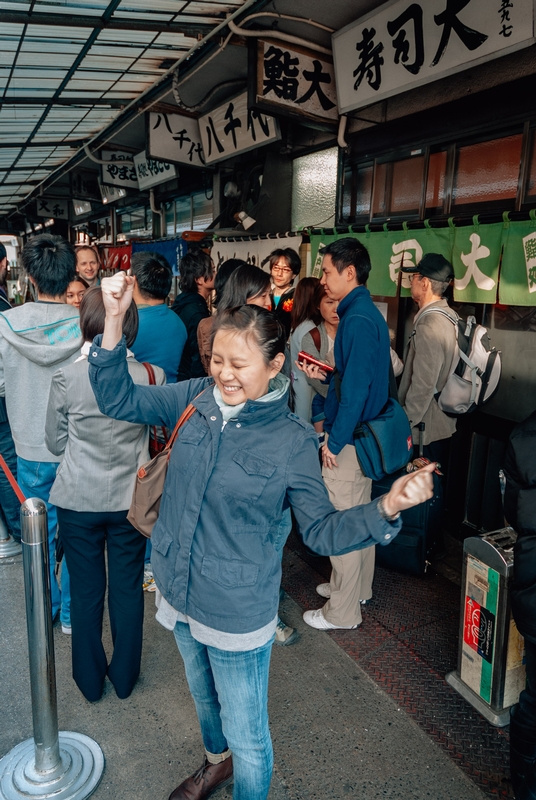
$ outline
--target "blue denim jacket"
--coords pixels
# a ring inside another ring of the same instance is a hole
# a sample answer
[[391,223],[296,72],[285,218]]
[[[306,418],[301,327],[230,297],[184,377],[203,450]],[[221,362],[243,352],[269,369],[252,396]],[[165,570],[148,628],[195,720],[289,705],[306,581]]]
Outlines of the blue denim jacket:
[[198,410],[182,428],[172,451],[159,516],[153,531],[152,565],[157,586],[173,608],[212,628],[232,633],[247,633],[270,623],[277,613],[281,570],[278,533],[283,511],[291,505],[303,540],[310,548],[323,555],[342,554],[374,544],[388,544],[400,530],[400,523],[386,523],[380,516],[375,503],[339,512],[334,510],[321,477],[317,451],[317,437],[311,426],[289,411],[286,396],[271,402],[247,401],[235,420],[229,421],[222,431],[222,416],[213,395],[211,378],[196,379],[165,386],[143,387],[132,382],[126,364],[126,349],[124,339],[112,352],[99,347],[101,337],[96,337],[89,356],[90,378],[101,412],[118,419],[172,428],[190,401]]

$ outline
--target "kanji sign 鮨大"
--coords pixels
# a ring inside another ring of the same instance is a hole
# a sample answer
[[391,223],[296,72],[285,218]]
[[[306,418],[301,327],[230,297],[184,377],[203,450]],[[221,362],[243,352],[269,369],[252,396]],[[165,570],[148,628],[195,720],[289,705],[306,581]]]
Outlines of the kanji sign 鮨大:
[[146,156],[146,152],[144,151],[134,157],[134,164],[138,180],[139,188],[143,190],[147,189],[171,179],[177,175],[177,171],[175,166],[167,162],[157,160]]
[[530,45],[534,42],[534,0],[429,0],[418,2],[406,0],[392,0],[337,32],[332,37],[339,110],[343,114],[415,87]]
[[274,118],[253,109],[248,109],[247,92],[243,94],[223,104],[199,119],[199,124],[205,159],[207,164],[219,161],[277,140],[281,137],[277,122]]
[[338,120],[338,115],[334,68],[332,59],[327,56],[295,46],[270,40],[260,40],[255,41],[255,69],[252,76],[254,83],[249,97],[250,106],[267,111],[277,110],[281,113],[296,117],[304,116],[314,119],[334,122]]
[[133,157],[130,153],[106,150],[101,150],[101,156],[102,160],[110,163],[101,164],[101,184],[116,186],[127,188],[138,189],[138,180],[135,167],[133,161]]
[[205,166],[205,161],[198,120],[194,118],[183,116],[179,114],[157,113],[149,112],[148,117],[148,154],[151,158],[164,160],[168,162],[183,163],[189,166],[201,167]]

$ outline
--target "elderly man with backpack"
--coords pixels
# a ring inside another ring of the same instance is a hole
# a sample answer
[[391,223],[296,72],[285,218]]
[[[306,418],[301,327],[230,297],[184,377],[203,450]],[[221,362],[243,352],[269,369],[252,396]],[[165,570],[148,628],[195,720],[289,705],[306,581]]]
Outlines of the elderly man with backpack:
[[414,319],[414,327],[404,356],[404,367],[399,390],[399,400],[406,412],[412,429],[414,445],[419,443],[418,423],[424,423],[424,455],[432,461],[444,463],[447,442],[456,430],[456,418],[447,415],[440,407],[435,396],[445,387],[458,353],[457,330],[457,315],[449,306],[444,295],[454,275],[453,267],[447,259],[436,253],[429,253],[424,256],[417,266],[402,267],[402,271],[410,276],[411,294],[419,309]]

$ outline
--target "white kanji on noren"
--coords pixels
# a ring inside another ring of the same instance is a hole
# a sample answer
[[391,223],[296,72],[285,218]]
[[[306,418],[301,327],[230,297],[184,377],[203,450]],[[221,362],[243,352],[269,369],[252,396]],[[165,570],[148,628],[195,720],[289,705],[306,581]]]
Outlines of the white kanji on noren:
[[462,252],[460,256],[461,260],[466,266],[467,270],[463,278],[455,279],[455,288],[458,290],[465,290],[473,277],[477,287],[482,290],[489,291],[494,287],[496,282],[490,277],[484,274],[477,265],[478,261],[488,257],[491,253],[490,249],[485,245],[481,244],[481,237],[476,233],[472,233],[470,237],[471,247],[470,253],[466,254]]

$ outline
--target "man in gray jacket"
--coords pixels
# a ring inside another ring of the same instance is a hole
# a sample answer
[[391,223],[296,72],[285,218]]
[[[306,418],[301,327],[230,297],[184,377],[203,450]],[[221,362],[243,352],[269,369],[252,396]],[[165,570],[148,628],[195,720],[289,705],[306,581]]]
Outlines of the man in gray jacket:
[[39,497],[47,503],[52,607],[53,618],[61,607],[62,630],[70,634],[70,596],[67,571],[64,564],[62,571],[63,599],[54,573],[55,559],[56,509],[48,503],[49,493],[54,481],[60,458],[51,454],[45,446],[45,418],[52,376],[57,369],[72,362],[80,354],[81,340],[78,310],[64,302],[68,285],[76,276],[74,247],[60,237],[44,234],[30,240],[22,252],[22,264],[37,292],[37,302],[24,304],[0,316],[0,395],[5,396],[7,409],[17,456],[18,482],[25,497]]
[[402,271],[410,275],[412,299],[417,303],[418,311],[414,319],[414,327],[404,356],[404,369],[399,390],[399,399],[407,414],[412,428],[414,445],[419,443],[418,423],[425,422],[424,438],[425,454],[431,460],[445,463],[446,444],[457,428],[455,419],[446,415],[438,406],[435,395],[442,390],[449,376],[458,351],[455,326],[451,320],[456,320],[455,312],[449,307],[444,295],[454,275],[452,265],[440,254],[430,253],[425,255],[416,267],[402,267]]

